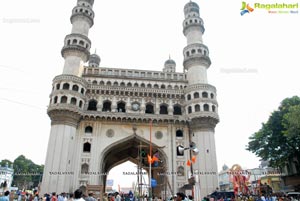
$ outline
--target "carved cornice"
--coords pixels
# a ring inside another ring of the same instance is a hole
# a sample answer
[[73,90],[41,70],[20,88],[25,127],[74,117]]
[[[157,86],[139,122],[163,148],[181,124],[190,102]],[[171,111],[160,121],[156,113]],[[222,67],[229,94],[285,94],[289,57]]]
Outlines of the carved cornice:
[[81,57],[84,62],[87,62],[89,57],[90,53],[88,49],[79,45],[67,45],[62,48],[61,53],[62,57],[65,58],[69,56],[76,56]]
[[62,74],[57,76],[53,79],[53,83],[57,83],[64,82],[73,81],[71,82],[76,83],[82,85],[86,88],[88,85],[89,84],[85,79],[74,75]]
[[202,131],[210,131],[214,132],[214,129],[216,125],[219,121],[218,119],[211,117],[200,117],[196,118],[193,118],[190,123],[190,127],[195,131],[199,130]]
[[204,118],[212,118],[217,120],[218,123],[219,121],[219,117],[218,113],[214,112],[206,111],[200,111],[198,112],[191,113],[187,115],[186,114],[187,119],[191,119]]
[[51,119],[51,125],[67,125],[75,127],[77,127],[79,122],[81,118],[81,115],[73,111],[67,110],[63,110],[59,109],[61,110],[48,110],[48,114]]
[[184,37],[185,36],[187,36],[187,33],[192,29],[196,30],[200,30],[202,34],[204,33],[205,29],[203,25],[198,23],[190,23],[192,24],[184,25],[183,30]]
[[211,61],[209,57],[207,56],[194,55],[195,56],[191,55],[193,56],[190,56],[184,59],[183,65],[186,70],[189,70],[189,68],[194,66],[197,65],[202,65],[206,67],[207,69],[211,65]]
[[193,85],[189,85],[184,89],[184,93],[188,93],[194,91],[201,90],[209,92],[213,92],[216,93],[216,89],[213,85],[207,84],[195,84]]
[[93,85],[89,84],[88,87],[88,89],[100,90],[117,91],[124,91],[136,93],[135,92],[141,93],[139,92],[150,93],[159,93],[168,94],[183,95],[184,91],[183,89],[156,89],[150,88],[132,87],[127,87],[113,86]]
[[[73,12],[70,18],[71,23],[73,24],[73,22],[77,19],[75,18],[83,19],[87,19],[88,22],[91,29],[92,25],[93,27],[94,21],[94,17],[93,19],[94,13],[95,12],[91,9],[89,9],[91,13],[92,11],[92,16],[89,15],[84,12],[76,12],[78,13],[74,12],[74,10],[78,7],[76,7],[73,9]],[[87,9],[86,7],[85,9]]]

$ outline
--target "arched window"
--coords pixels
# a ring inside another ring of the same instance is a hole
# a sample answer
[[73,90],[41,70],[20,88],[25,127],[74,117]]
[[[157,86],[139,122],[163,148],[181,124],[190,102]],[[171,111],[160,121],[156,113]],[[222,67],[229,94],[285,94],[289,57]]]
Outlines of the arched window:
[[170,85],[169,84],[167,88],[169,89],[172,89],[172,86]]
[[192,113],[192,107],[190,105],[188,108],[188,113]]
[[89,169],[89,165],[85,163],[81,165],[81,174],[88,174]]
[[62,96],[61,99],[60,103],[67,103],[67,96]]
[[72,88],[73,91],[78,91],[79,89],[78,85],[73,85]]
[[121,87],[125,87],[125,83],[123,82],[121,82],[120,85]]
[[77,44],[77,40],[75,39],[73,39],[72,44]]
[[187,96],[187,100],[191,100],[191,95],[189,93]]
[[85,127],[85,133],[88,134],[92,134],[93,130],[94,129],[90,126],[86,126],[88,127]]
[[84,90],[85,91],[82,87],[81,92],[81,94],[84,94]]
[[56,95],[54,98],[54,102],[52,103],[56,104],[58,100],[58,97]]
[[118,82],[114,82],[113,86],[118,86]]
[[154,108],[152,104],[150,103],[149,102],[146,106],[146,108],[145,113],[148,114],[154,114]]
[[168,114],[168,110],[167,105],[163,105],[165,104],[161,105],[160,106],[160,114]]
[[104,85],[104,81],[100,81],[99,85],[102,86]]
[[97,85],[97,81],[95,79],[92,83],[92,84]]
[[161,85],[161,89],[165,89],[166,88],[165,85]]
[[88,109],[86,110],[96,111],[97,109],[97,101],[95,100],[90,100],[88,105]]
[[158,84],[154,84],[153,88],[154,87],[156,89],[160,88],[159,87]]
[[176,137],[183,137],[183,131],[179,129],[179,130],[176,131]]
[[106,112],[110,112],[111,110],[111,102],[109,101],[104,101],[103,103],[103,107],[102,111]]
[[203,108],[204,106],[204,111],[209,111],[209,105],[208,104],[204,104]]
[[71,98],[71,103],[72,105],[76,105],[77,101],[78,100],[74,97]]
[[132,87],[132,84],[129,82],[127,85],[127,87]]
[[139,87],[138,83],[136,83],[135,82],[134,87]]
[[125,105],[127,105],[123,102],[119,102],[117,105],[117,111],[120,112],[126,112]]
[[206,92],[202,92],[202,98],[208,98],[208,93]]
[[174,105],[173,115],[182,115],[182,113],[181,106],[179,105]]
[[212,107],[212,111],[215,112],[216,110],[216,108],[214,104]]
[[107,86],[111,86],[111,82],[109,80],[106,84]]
[[141,88],[145,88],[145,84],[143,82],[141,85]]
[[79,106],[81,109],[83,104],[83,103],[80,99]]
[[199,93],[197,92],[194,93],[194,98],[197,99],[195,98],[199,98]]
[[152,86],[153,85],[149,84],[148,83],[147,88],[152,88]]
[[57,84],[56,87],[57,90],[61,89],[60,88],[60,84]]
[[210,95],[211,99],[213,99],[214,98],[214,94],[212,92]]
[[195,112],[199,112],[200,110],[200,105],[196,104],[198,105],[195,105]]
[[87,142],[83,144],[83,152],[91,152],[91,144]]
[[65,90],[69,90],[70,85],[68,83],[64,83],[63,86],[64,91]]

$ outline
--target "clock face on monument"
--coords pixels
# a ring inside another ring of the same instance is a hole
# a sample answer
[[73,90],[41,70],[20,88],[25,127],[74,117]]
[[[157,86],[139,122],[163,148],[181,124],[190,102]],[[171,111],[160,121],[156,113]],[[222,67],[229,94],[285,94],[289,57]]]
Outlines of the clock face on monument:
[[133,103],[132,106],[132,110],[137,111],[138,111],[140,107],[138,103]]

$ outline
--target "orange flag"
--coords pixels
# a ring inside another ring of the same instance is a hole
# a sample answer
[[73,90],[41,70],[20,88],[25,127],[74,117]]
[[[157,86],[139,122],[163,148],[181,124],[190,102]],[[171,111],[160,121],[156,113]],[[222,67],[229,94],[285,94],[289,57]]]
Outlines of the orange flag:
[[148,153],[147,159],[148,157],[148,163],[151,164],[155,162],[156,161],[158,161],[158,158],[155,156],[151,157]]
[[196,162],[196,156],[193,156],[191,160],[192,160],[193,164],[194,163]]
[[189,159],[187,162],[187,166],[191,166],[191,161]]

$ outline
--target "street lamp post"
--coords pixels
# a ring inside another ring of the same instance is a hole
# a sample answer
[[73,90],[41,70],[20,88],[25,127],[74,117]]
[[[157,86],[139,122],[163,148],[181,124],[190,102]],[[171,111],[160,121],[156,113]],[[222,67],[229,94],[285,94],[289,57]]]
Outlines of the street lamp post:
[[[192,156],[193,154],[196,155],[200,152],[199,151],[194,142],[192,142],[192,131],[190,125],[190,121],[187,121],[188,133],[189,143],[189,147],[184,148],[183,146],[179,145],[178,148],[179,153],[184,154],[182,153],[186,150],[189,150],[189,160],[192,161],[193,161],[193,157]],[[192,184],[192,196],[195,197],[195,200],[199,200],[201,196],[200,195],[200,188],[195,190],[196,179],[194,175],[193,162],[191,162],[190,165],[190,169],[191,175],[189,179],[188,177],[188,182],[191,186]]]

